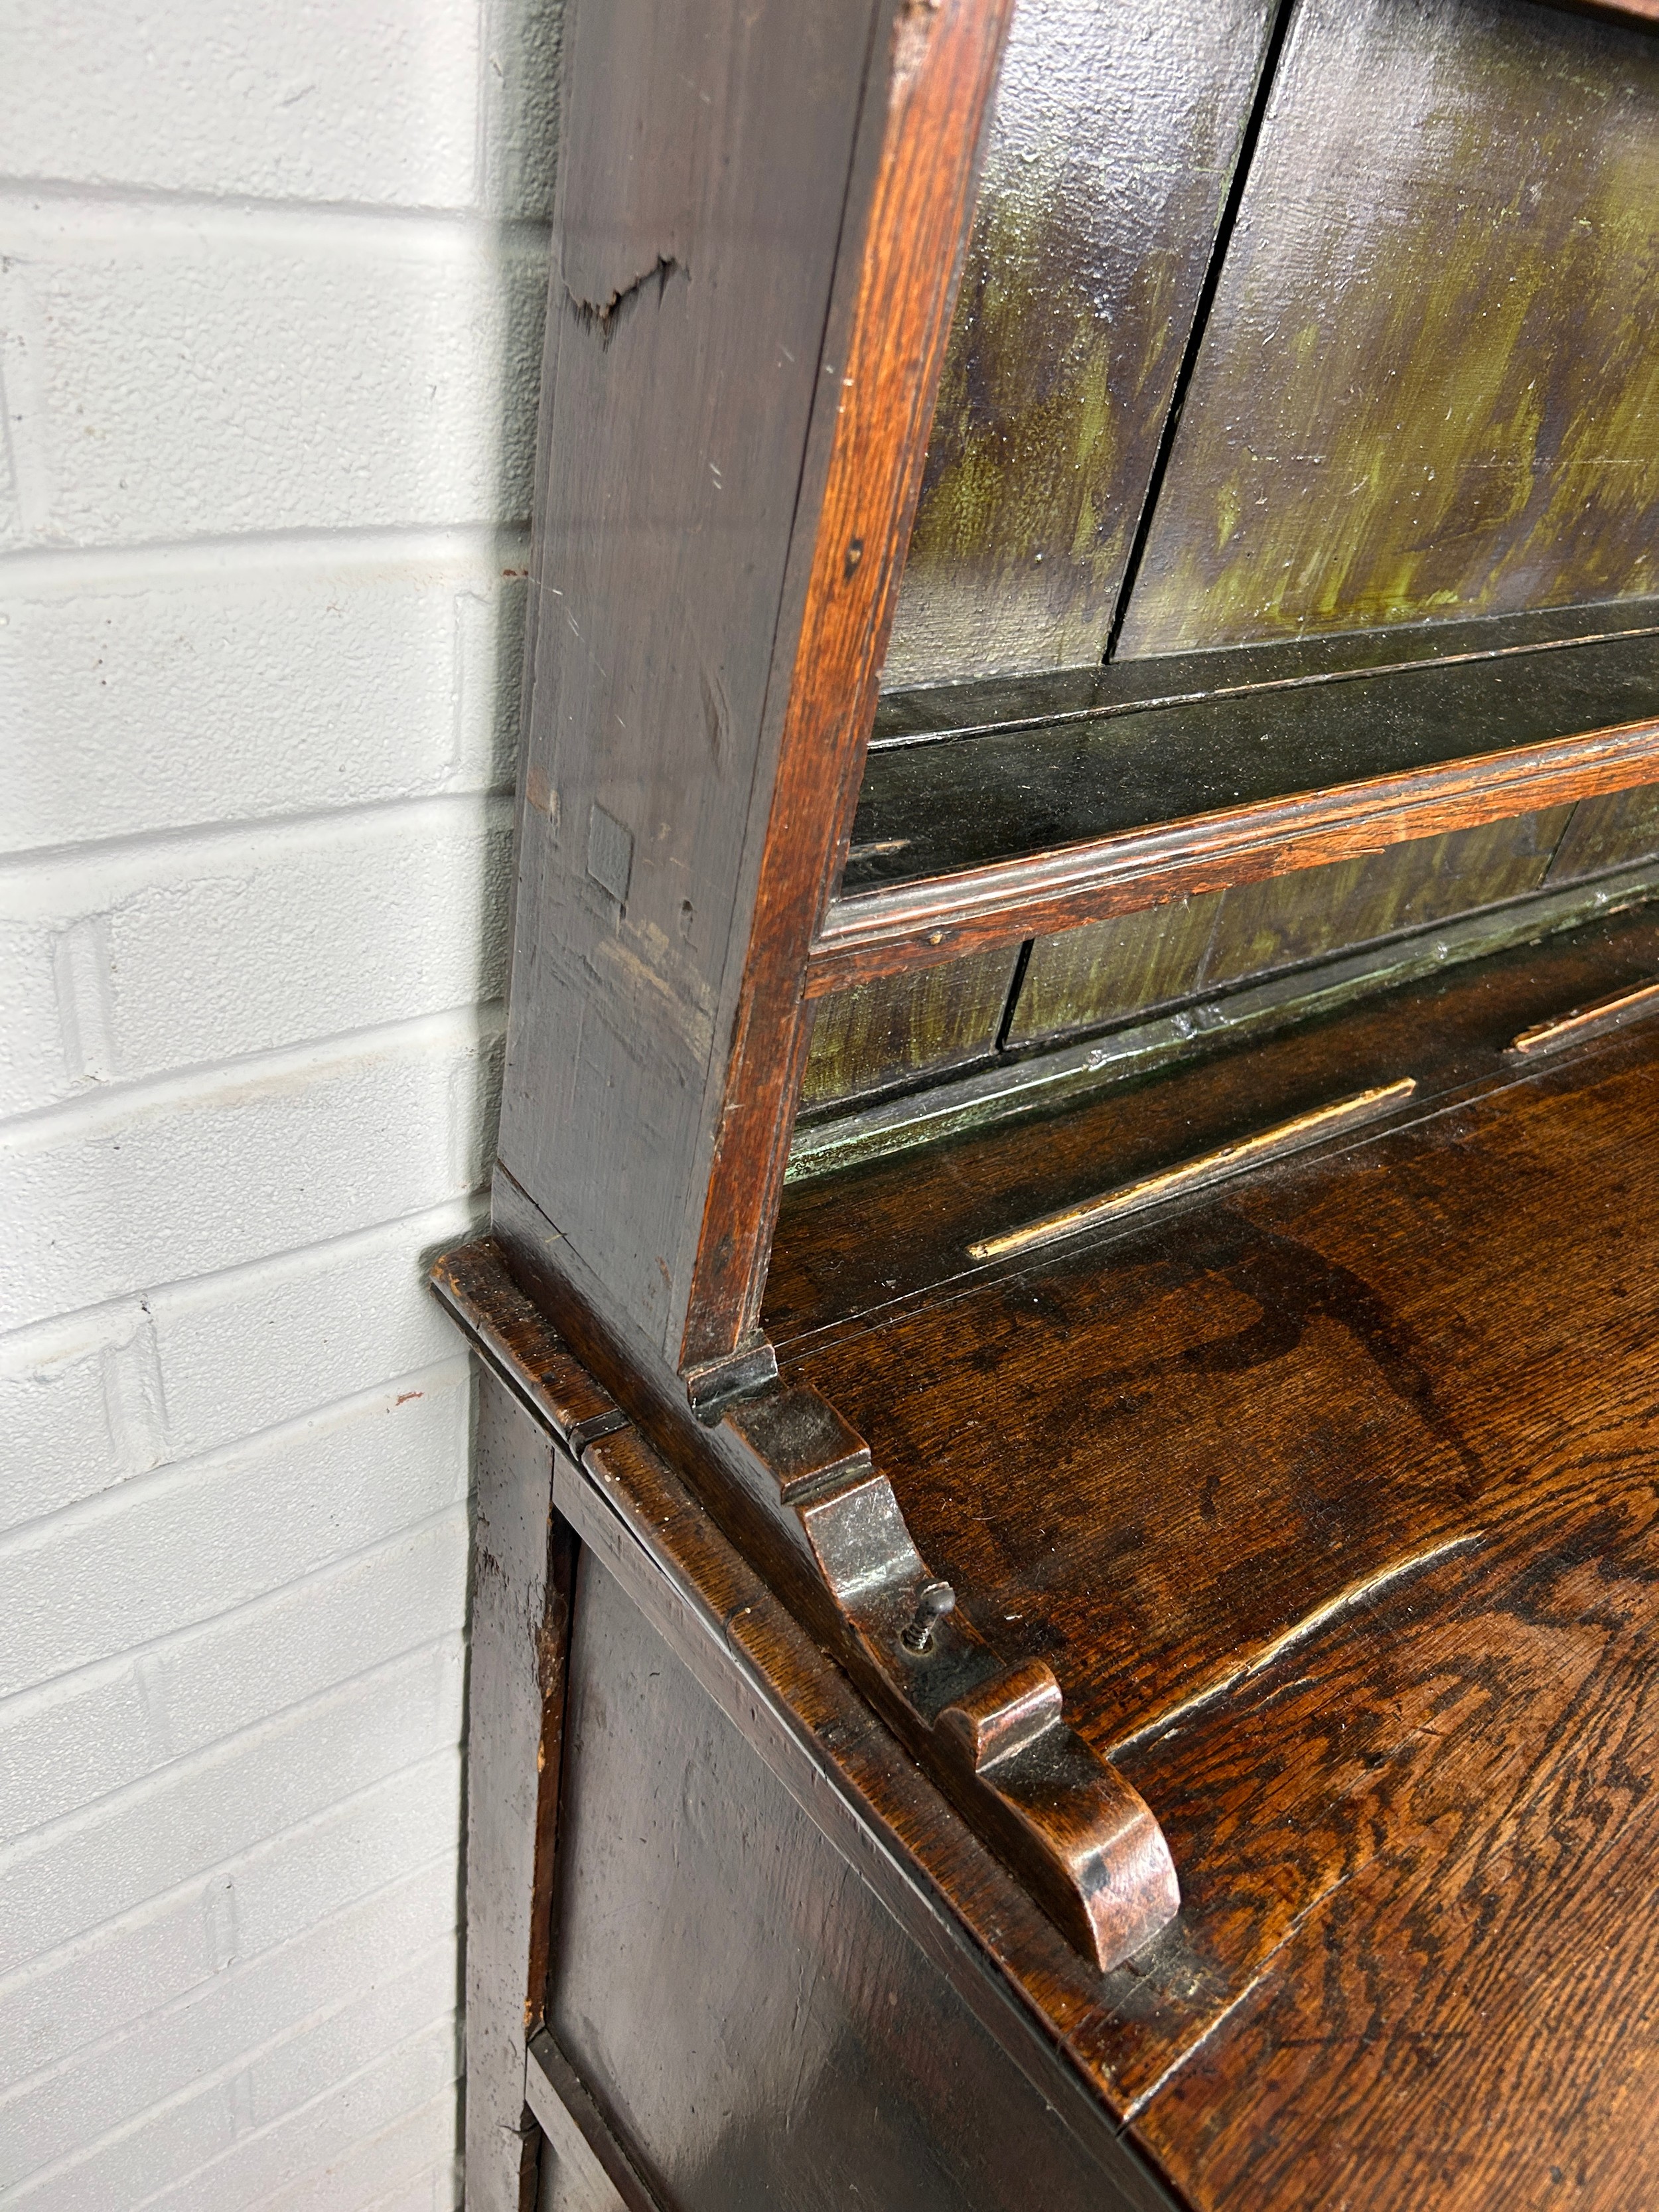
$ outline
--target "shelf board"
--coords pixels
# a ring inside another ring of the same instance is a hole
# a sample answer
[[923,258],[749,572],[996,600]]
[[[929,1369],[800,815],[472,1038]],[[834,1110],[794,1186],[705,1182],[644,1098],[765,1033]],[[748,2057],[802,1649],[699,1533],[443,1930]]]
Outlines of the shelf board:
[[809,994],[1166,902],[1659,779],[1659,602],[1540,617],[1116,665],[995,686],[955,686],[884,703],[842,882],[814,945]]

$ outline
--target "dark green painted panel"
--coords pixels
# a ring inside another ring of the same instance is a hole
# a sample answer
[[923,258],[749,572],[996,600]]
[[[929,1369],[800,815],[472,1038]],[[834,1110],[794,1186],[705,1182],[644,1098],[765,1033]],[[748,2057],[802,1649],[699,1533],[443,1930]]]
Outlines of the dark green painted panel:
[[1565,807],[1400,845],[1351,860],[1291,873],[1042,939],[1034,944],[1009,1030],[1010,1044],[1035,1042],[1115,1022],[1235,981],[1329,956],[1534,890],[1542,884],[1573,811]]
[[1659,851],[1659,785],[1650,785],[1582,801],[1576,809],[1552,864],[1549,878],[1553,884],[1621,866]]
[[872,1093],[907,1079],[956,1068],[994,1049],[1018,959],[1016,951],[998,950],[865,984],[818,1001],[801,1103],[804,1109]]
[[1120,642],[1126,656],[1640,595],[1659,582],[1659,40],[1513,0],[1303,0],[1284,52]]
[[887,665],[890,686],[1100,659],[1256,80],[1268,0],[1022,0],[1016,13]]

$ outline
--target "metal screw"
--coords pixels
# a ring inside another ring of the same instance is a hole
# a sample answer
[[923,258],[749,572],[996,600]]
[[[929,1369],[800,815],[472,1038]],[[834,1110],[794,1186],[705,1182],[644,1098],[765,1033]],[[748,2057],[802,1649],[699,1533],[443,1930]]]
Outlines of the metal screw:
[[909,1624],[901,1632],[900,1642],[908,1651],[919,1656],[926,1653],[932,1648],[936,1624],[955,1608],[955,1592],[948,1581],[934,1580],[924,1583],[917,1594],[916,1609]]

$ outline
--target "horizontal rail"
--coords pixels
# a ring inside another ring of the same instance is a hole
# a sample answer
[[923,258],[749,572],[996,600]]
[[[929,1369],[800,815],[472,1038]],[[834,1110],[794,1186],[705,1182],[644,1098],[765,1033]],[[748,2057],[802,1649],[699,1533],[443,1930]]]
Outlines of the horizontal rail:
[[1650,719],[1151,826],[834,901],[811,951],[805,994],[814,999],[866,981],[1210,891],[1315,866],[1659,780],[1659,720]]

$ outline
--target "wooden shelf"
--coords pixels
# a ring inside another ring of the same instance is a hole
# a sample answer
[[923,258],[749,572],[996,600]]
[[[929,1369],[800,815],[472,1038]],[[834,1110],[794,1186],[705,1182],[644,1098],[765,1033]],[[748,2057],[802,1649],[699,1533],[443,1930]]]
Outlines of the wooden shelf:
[[[1103,2017],[1077,2039],[1148,2150],[1192,2204],[1477,2205],[1549,2200],[1548,2161],[1568,2142],[1583,2202],[1606,2208],[1653,2201],[1654,2131],[1631,2122],[1656,2086],[1650,2047],[1627,2033],[1651,1975],[1645,1935],[1659,1848],[1659,1732],[1654,1726],[1654,1363],[1659,1281],[1644,1261],[1659,1224],[1659,1067],[1652,1023],[1534,1065],[1510,1049],[1528,1027],[1659,973],[1659,920],[1650,911],[1424,983],[1340,1022],[1055,1116],[792,1193],[781,1223],[767,1314],[785,1375],[819,1388],[859,1426],[927,1556],[1008,1660],[1052,1664],[1080,1730],[1133,1780],[1168,1833],[1184,1891],[1181,1923],[1103,1987]],[[976,1237],[1365,1081],[1411,1076],[1419,1092],[1391,1124],[1012,1261],[975,1263]]]
[[845,872],[813,948],[809,994],[1160,902],[1646,782],[1659,777],[1659,605],[1650,599],[1613,609],[1118,665],[995,687],[955,687],[887,702],[878,720]]

